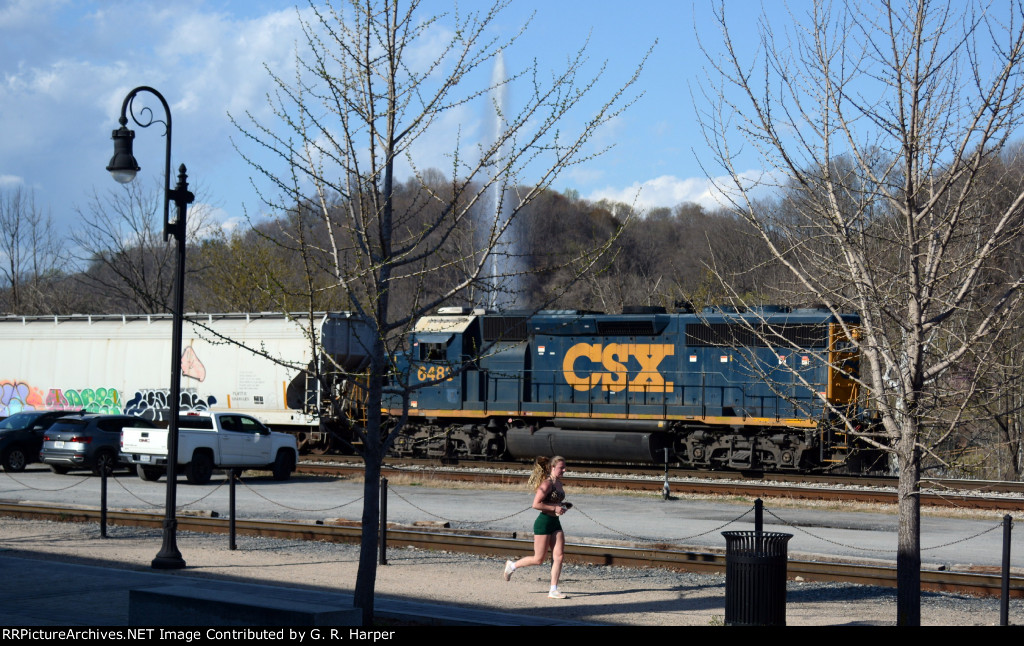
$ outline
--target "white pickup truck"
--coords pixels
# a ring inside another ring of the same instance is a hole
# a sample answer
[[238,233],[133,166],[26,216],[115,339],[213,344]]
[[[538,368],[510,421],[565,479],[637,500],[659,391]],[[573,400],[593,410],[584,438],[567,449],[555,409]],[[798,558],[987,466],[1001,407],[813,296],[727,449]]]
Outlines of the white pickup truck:
[[[204,484],[209,481],[215,468],[253,468],[271,470],[275,480],[286,480],[295,469],[298,457],[297,444],[294,436],[272,431],[260,421],[250,416],[232,413],[214,413],[209,416],[182,415],[179,419],[178,464],[182,466],[189,484]],[[124,427],[121,436],[121,457],[135,466],[138,476],[144,480],[155,481],[166,473],[168,429]]]

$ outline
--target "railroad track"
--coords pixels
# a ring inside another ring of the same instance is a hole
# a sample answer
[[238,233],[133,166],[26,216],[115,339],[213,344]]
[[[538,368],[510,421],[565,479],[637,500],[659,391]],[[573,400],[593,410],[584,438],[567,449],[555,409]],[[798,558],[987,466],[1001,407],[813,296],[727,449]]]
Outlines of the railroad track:
[[[565,558],[570,562],[610,566],[649,567],[704,573],[724,573],[726,560],[724,553],[712,550],[693,551],[683,546],[660,544],[641,546],[592,541],[566,543]],[[488,556],[533,553],[532,540],[518,539],[514,533],[500,533],[400,527],[388,527],[388,544],[395,547],[411,546],[423,549],[454,551]],[[359,544],[361,529],[358,523],[332,524],[255,520],[236,520],[236,534],[299,540],[312,540]],[[896,587],[896,570],[892,566],[789,559],[787,576],[812,581],[846,582],[889,587]],[[955,592],[983,596],[999,596],[1001,588],[1001,577],[995,573],[962,572],[923,570],[921,574],[921,590]],[[99,509],[15,503],[0,503],[0,515],[65,522],[99,522]],[[163,514],[121,510],[107,510],[107,522],[112,525],[162,528]],[[179,530],[228,534],[229,519],[199,515],[179,514],[177,518]],[[1011,577],[1009,590],[1012,597],[1024,597],[1024,577]]]
[[[863,479],[852,479],[859,487],[836,487],[834,481],[829,484],[790,482],[779,479],[755,481],[725,477],[714,481],[669,477],[670,495],[684,494],[754,498],[786,498],[802,500],[823,500],[896,505],[895,480],[887,479],[887,488],[863,486]],[[1024,512],[1024,495],[1014,496],[1015,493],[1024,493],[1020,483],[932,480],[924,482],[920,501],[924,506],[988,510],[1011,514]],[[383,476],[390,478],[400,475],[410,475],[441,480],[520,486],[524,486],[529,476],[525,473],[496,471],[493,464],[485,470],[417,465],[415,470],[407,466],[385,466],[382,471]],[[567,475],[562,479],[574,487],[644,491],[654,493],[662,493],[664,482],[654,471],[642,478],[595,475]],[[361,462],[312,463],[303,461],[297,466],[300,473],[340,477],[362,473]]]
[[[896,487],[899,479],[894,476],[866,476],[746,471],[713,471],[670,468],[667,473],[671,480],[687,479],[722,480],[743,482],[756,481],[825,486],[878,487]],[[502,462],[470,460],[411,458],[388,458],[388,463],[396,469],[409,468],[427,469],[456,468],[468,470],[496,470],[503,469],[529,472],[532,466],[522,462]],[[922,486],[926,489],[949,491],[970,491],[987,493],[1024,494],[1024,482],[978,480],[946,478],[922,478]],[[663,478],[665,471],[663,466],[650,464],[621,465],[572,463],[573,470],[608,476]],[[303,460],[308,463],[335,464],[362,467],[362,459],[357,456],[329,455],[316,456],[306,455]]]

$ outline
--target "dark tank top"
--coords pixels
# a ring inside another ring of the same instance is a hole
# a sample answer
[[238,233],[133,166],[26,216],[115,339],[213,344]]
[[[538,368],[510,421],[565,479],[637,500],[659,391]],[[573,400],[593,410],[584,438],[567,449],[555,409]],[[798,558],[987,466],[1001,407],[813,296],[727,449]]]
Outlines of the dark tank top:
[[559,504],[565,499],[564,491],[560,491],[553,483],[551,489],[543,501],[544,504]]

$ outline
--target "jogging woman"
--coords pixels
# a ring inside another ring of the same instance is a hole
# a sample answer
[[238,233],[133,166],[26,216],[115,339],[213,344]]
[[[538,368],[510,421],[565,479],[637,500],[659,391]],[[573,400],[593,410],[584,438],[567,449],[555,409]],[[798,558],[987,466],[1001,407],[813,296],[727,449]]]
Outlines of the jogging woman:
[[568,597],[557,588],[562,566],[565,540],[559,517],[567,512],[567,506],[563,504],[565,496],[560,478],[566,470],[565,459],[559,456],[550,458],[538,457],[528,483],[529,487],[536,490],[532,507],[540,512],[534,524],[534,554],[515,561],[507,560],[503,576],[508,582],[515,570],[521,567],[540,565],[544,562],[546,553],[550,550],[552,555],[551,585],[548,597],[555,599],[564,599]]

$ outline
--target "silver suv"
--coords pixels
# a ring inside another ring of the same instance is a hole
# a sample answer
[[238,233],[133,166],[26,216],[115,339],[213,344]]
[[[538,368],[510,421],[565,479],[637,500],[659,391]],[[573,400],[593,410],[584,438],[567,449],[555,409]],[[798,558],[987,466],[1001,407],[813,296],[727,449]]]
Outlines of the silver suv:
[[68,417],[59,419],[45,432],[39,461],[49,465],[53,472],[63,474],[75,469],[91,469],[95,475],[110,474],[121,465],[119,456],[121,429],[126,426],[147,426],[156,428],[155,424],[142,418],[124,415],[109,415],[90,414],[79,417]]

